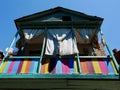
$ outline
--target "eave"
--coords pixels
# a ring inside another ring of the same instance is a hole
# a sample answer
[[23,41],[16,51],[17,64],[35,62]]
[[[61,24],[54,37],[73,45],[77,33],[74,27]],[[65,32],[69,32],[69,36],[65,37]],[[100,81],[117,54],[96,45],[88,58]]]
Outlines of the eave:
[[75,21],[68,22],[70,21],[66,22],[68,21],[62,22],[57,21],[59,22],[55,21],[52,21],[54,22],[18,22],[17,25],[19,28],[20,29],[38,29],[47,27],[48,28],[71,28],[73,26],[76,28],[80,28],[95,29],[99,29],[101,25],[102,22],[94,21],[88,21],[74,22]]

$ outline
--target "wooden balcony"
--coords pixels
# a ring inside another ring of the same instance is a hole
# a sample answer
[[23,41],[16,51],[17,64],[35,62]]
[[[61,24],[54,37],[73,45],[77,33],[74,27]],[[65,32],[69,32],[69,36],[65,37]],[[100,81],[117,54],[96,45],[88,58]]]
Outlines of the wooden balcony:
[[0,72],[0,78],[82,78],[87,79],[85,78],[94,79],[119,79],[119,73],[118,69],[115,64],[112,58],[104,56],[79,56],[79,59],[77,56],[73,57],[43,57],[41,61],[40,62],[40,57],[36,56],[18,56],[14,56],[12,57],[7,58],[1,63]]
[[0,89],[3,90],[50,90],[48,89],[55,90],[67,90],[67,89],[71,90],[75,89],[76,90],[84,89],[85,90],[102,90],[100,89],[107,90],[115,90],[119,88],[119,80],[120,78],[118,69],[114,61],[111,57],[103,56],[82,56],[76,57],[78,56],[70,57],[44,57],[43,56],[42,61],[39,56],[14,56],[6,58],[1,64],[0,69]]

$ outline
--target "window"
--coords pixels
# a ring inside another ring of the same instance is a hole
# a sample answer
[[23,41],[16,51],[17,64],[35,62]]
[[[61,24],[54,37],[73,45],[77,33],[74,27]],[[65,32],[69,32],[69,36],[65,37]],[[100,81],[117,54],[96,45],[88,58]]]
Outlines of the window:
[[71,16],[62,16],[62,20],[65,21],[72,21]]

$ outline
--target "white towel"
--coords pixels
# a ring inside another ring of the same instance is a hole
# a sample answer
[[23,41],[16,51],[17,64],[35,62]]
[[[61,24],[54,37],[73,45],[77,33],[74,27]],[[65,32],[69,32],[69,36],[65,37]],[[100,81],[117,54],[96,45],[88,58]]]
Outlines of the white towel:
[[60,46],[60,53],[58,54],[63,55],[68,55],[75,54],[79,53],[77,46],[74,41],[74,38],[72,32],[70,32],[67,37],[63,40]]
[[48,34],[46,46],[45,54],[48,55],[56,55],[57,52],[57,48],[58,44],[57,40],[56,40],[49,34]]
[[24,31],[23,29],[24,35],[26,40],[31,40],[31,39],[40,35],[45,31],[42,29],[25,29]]
[[55,30],[48,30],[49,34],[48,32],[48,36],[46,45],[46,49],[45,54],[50,55],[57,55],[55,54],[64,55],[69,55],[79,53],[78,48],[77,50],[77,46],[74,42],[74,37],[70,29],[66,30],[62,29],[57,30],[53,29]]

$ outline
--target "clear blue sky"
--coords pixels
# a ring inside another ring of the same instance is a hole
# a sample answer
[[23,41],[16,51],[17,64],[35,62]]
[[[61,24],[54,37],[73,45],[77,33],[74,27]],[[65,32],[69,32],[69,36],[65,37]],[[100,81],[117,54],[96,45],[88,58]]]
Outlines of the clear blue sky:
[[1,0],[0,5],[0,41],[0,49],[4,51],[5,51],[6,47],[8,47],[9,46],[12,39],[13,39],[14,35],[17,30],[15,25],[14,22],[15,19],[28,15],[46,10],[52,8],[59,6],[70,9],[85,13],[86,14],[90,15],[97,16],[104,18],[104,21],[101,28],[109,45],[111,49],[115,48],[120,49],[120,42],[119,38],[120,30],[120,0]]

